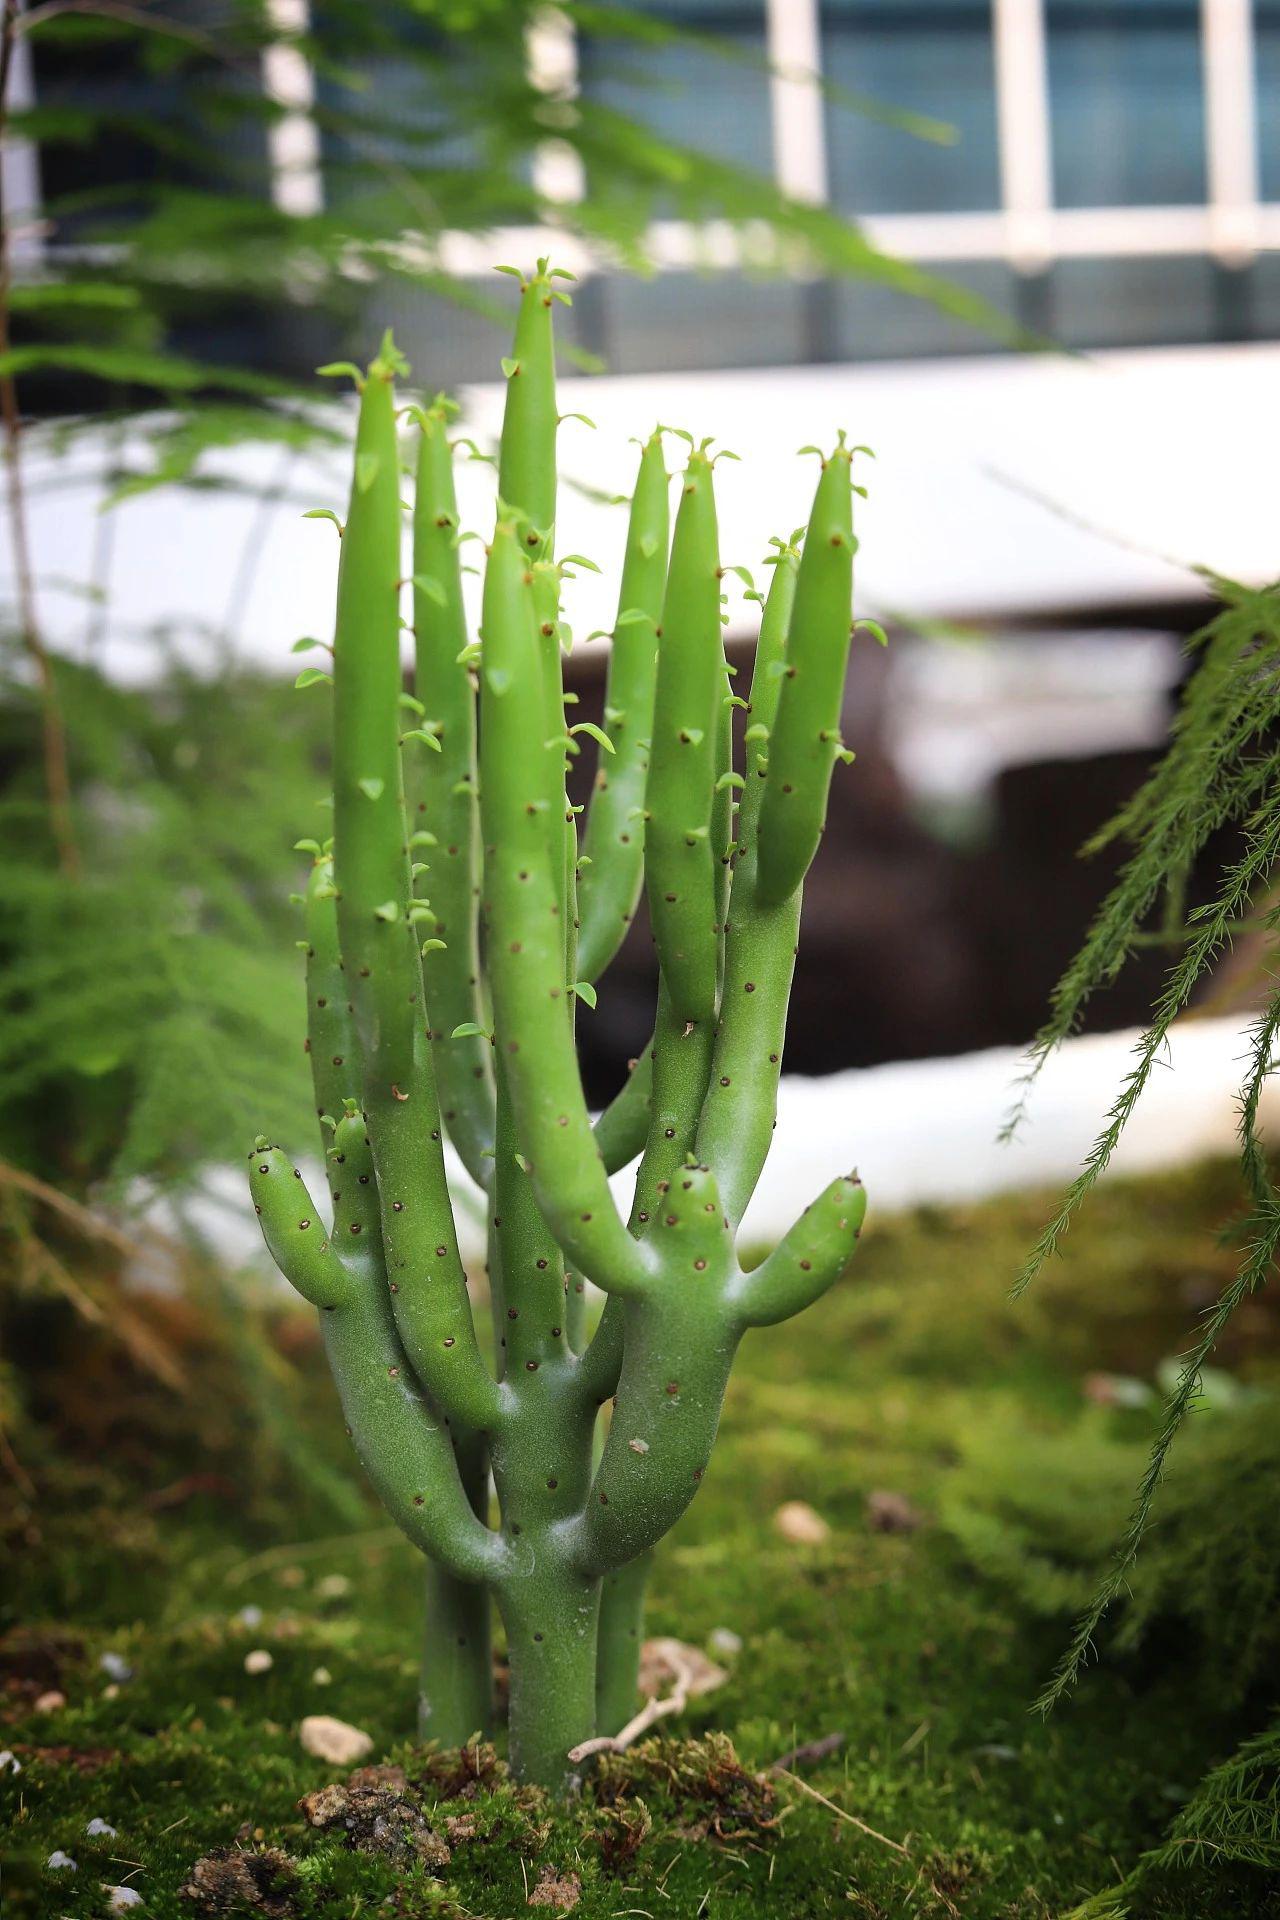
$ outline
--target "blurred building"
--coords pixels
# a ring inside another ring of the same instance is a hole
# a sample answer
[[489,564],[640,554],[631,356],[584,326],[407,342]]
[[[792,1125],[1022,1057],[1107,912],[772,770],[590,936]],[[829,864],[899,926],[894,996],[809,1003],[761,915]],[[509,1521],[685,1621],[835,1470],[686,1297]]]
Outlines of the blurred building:
[[[565,330],[609,369],[571,397],[601,424],[571,452],[575,476],[609,493],[627,481],[627,436],[671,417],[728,441],[745,463],[723,473],[725,558],[757,563],[767,535],[799,521],[810,478],[792,451],[846,422],[879,452],[861,528],[858,600],[894,629],[890,652],[856,651],[845,726],[859,766],[841,783],[810,895],[808,944],[795,1002],[793,1065],[810,1071],[1025,1038],[1096,903],[1107,873],[1078,865],[1073,850],[1130,789],[1163,733],[1183,668],[1178,644],[1207,606],[1193,561],[1254,581],[1276,574],[1277,480],[1260,424],[1280,395],[1280,0],[643,0],[643,12],[707,38],[622,46],[580,36],[553,10],[526,42],[530,71],[550,96],[590,96],[682,143],[767,175],[790,196],[833,207],[885,252],[947,277],[1023,327],[1091,357],[1013,354],[946,311],[868,280],[761,272],[756,235],[658,218],[650,279],[621,274],[579,242],[526,230],[444,236],[443,261],[458,281],[491,292],[491,264],[552,249],[581,275]],[[236,590],[236,634],[247,656],[287,671],[292,638],[324,629],[331,581],[293,507],[339,496],[340,475],[304,461],[284,476],[254,453],[227,471],[279,503],[266,532],[260,502],[160,493],[119,511],[113,540],[120,671],[140,671],[135,636],[162,619],[203,634]],[[426,385],[461,388],[481,437],[497,428],[501,335],[458,306],[402,286],[375,296]],[[291,48],[266,52],[262,84],[290,111],[265,132],[278,204],[299,214],[327,203],[324,85]],[[97,531],[98,484],[89,458],[79,482],[32,501],[38,561],[47,575],[85,573]],[[639,928],[612,999],[613,1019],[591,1028],[600,1091],[647,1033],[650,952]],[[565,488],[561,543],[612,563],[621,532],[608,510]],[[261,315],[207,349],[306,371],[317,355],[293,332],[266,339]],[[591,191],[576,157],[550,141],[534,162],[549,195],[569,202]],[[41,180],[37,155],[18,146],[6,155],[10,204],[74,189],[75,179]],[[1097,1010],[1113,1026],[1138,1017],[1161,962],[1153,957]],[[17,75],[28,100],[68,83],[53,50]],[[601,698],[600,643],[572,656],[585,713]],[[381,103],[416,111],[391,60],[367,76]],[[584,577],[577,631],[609,625],[613,609]],[[73,84],[102,90],[162,84],[134,73],[94,70]],[[77,607],[50,600],[49,624],[74,645]],[[306,23],[309,0],[272,0],[283,31]],[[226,556],[253,547],[249,576]],[[154,164],[121,149],[107,165]]]

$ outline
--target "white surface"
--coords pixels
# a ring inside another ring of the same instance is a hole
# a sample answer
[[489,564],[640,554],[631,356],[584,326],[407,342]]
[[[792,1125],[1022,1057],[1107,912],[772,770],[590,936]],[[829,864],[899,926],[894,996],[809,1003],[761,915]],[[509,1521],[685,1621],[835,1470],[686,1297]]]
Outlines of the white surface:
[[[636,455],[628,440],[663,419],[715,437],[742,457],[718,467],[723,559],[758,567],[770,535],[804,522],[816,465],[794,453],[805,442],[830,443],[837,425],[876,448],[877,462],[859,462],[872,495],[859,514],[858,598],[862,612],[979,619],[1184,598],[1199,586],[1184,568],[1197,561],[1253,582],[1275,574],[1280,475],[1256,426],[1280,405],[1280,346],[1247,346],[1101,354],[1090,360],[1046,356],[564,380],[561,405],[591,413],[599,432],[569,422],[561,432],[563,471],[613,492],[630,488]],[[148,673],[155,658],[142,632],[164,622],[191,655],[209,658],[258,504],[240,496],[164,490],[113,510],[109,669],[127,677]],[[330,524],[300,519],[304,506],[343,506],[343,462],[309,457],[284,470],[274,449],[237,454],[227,470],[256,488],[285,479],[289,497],[267,512],[262,552],[240,626],[245,656],[292,673],[291,642],[304,633],[328,634],[338,556]],[[72,583],[90,578],[100,522],[99,453],[86,443],[58,470],[33,448],[31,515],[38,573]],[[583,574],[570,590],[568,613],[578,636],[611,624],[626,516],[562,486],[558,549],[588,553],[605,576]],[[485,532],[492,516],[492,469],[465,463],[458,474],[464,525]],[[75,648],[88,623],[83,598],[56,586],[44,595],[48,625],[60,643]],[[497,434],[504,391],[492,385],[466,394],[470,431],[489,444]],[[730,609],[744,630],[736,580]]]
[[[1015,1144],[1001,1145],[996,1138],[1024,1059],[1014,1048],[843,1072],[825,1078],[783,1077],[773,1150],[743,1226],[744,1245],[774,1243],[831,1179],[856,1167],[867,1186],[871,1218],[922,1203],[966,1201],[1038,1185],[1061,1190],[1078,1170],[1130,1065],[1137,1029],[1070,1040],[1048,1065],[1033,1097],[1028,1122]],[[1153,1075],[1109,1170],[1116,1175],[1172,1167],[1235,1151],[1236,1092],[1247,1047],[1245,1032],[1234,1019],[1186,1020],[1177,1028],[1165,1062]],[[227,1168],[211,1179],[206,1199],[189,1210],[224,1259],[272,1275],[239,1167]],[[455,1209],[464,1256],[473,1267],[484,1262],[483,1212],[476,1193],[450,1153],[450,1176],[461,1198]],[[1262,1124],[1273,1128],[1280,1116],[1280,1088],[1264,1095]],[[619,1208],[628,1211],[633,1177],[625,1171],[612,1181]],[[302,1169],[313,1194],[324,1192],[319,1164],[306,1158]],[[164,1284],[164,1274],[149,1267],[139,1280]],[[154,1224],[167,1225],[161,1208]]]
[[[875,1213],[930,1202],[960,1201],[1040,1185],[1062,1188],[1077,1172],[1131,1063],[1140,1032],[1135,1029],[1070,1040],[1049,1063],[1033,1095],[1027,1123],[1015,1142],[1002,1146],[996,1138],[1025,1059],[1015,1048],[999,1048],[949,1059],[893,1064],[816,1079],[783,1078],[773,1152],[743,1226],[747,1237],[771,1242],[831,1179],[857,1166]],[[1160,1070],[1153,1074],[1112,1162],[1110,1173],[1127,1174],[1185,1164],[1235,1150],[1236,1094],[1247,1049],[1246,1033],[1234,1019],[1204,1019],[1180,1023]],[[1264,1126],[1280,1116],[1280,1090],[1269,1090],[1263,1102]]]

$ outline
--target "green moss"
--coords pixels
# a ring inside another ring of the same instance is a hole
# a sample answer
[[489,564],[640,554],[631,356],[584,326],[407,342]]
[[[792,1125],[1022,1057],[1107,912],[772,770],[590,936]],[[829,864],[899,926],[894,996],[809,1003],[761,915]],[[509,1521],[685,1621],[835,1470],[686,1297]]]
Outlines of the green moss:
[[[263,1343],[303,1423],[287,1448],[256,1432],[227,1373],[207,1452],[192,1444],[165,1389],[121,1372],[86,1440],[66,1341],[45,1318],[47,1362],[29,1344],[25,1414],[7,1430],[39,1498],[6,1481],[2,1746],[18,1750],[24,1773],[0,1778],[11,1912],[81,1916],[104,1911],[100,1882],[137,1885],[149,1917],[195,1914],[180,1892],[197,1858],[242,1836],[295,1857],[294,1915],[454,1914],[511,1920],[546,1867],[581,1880],[580,1920],[636,1911],[670,1916],[839,1915],[1019,1920],[1063,1914],[1159,1845],[1198,1781],[1262,1724],[1254,1666],[1224,1659],[1211,1622],[1233,1591],[1210,1547],[1187,1579],[1199,1616],[1169,1606],[1153,1536],[1151,1590],[1139,1585],[1135,1651],[1113,1636],[1075,1702],[1044,1724],[1027,1714],[1126,1504],[1149,1416],[1096,1406],[1082,1389],[1099,1366],[1149,1380],[1230,1258],[1214,1237],[1234,1205],[1231,1170],[1103,1188],[1059,1267],[1017,1308],[1005,1290],[1044,1204],[1035,1197],[879,1220],[867,1234],[859,1272],[814,1313],[745,1347],[706,1486],[658,1560],[650,1629],[699,1643],[726,1626],[744,1641],[725,1688],[694,1703],[677,1727],[696,1742],[724,1732],[750,1776],[801,1742],[842,1732],[843,1748],[801,1773],[830,1807],[783,1779],[736,1781],[718,1745],[661,1745],[605,1769],[567,1813],[494,1779],[473,1795],[435,1777],[412,1747],[418,1622],[417,1559],[370,1507],[355,1528],[316,1492],[297,1513],[286,1505],[298,1445],[339,1473],[341,1436],[315,1350],[286,1320]],[[300,1751],[296,1723],[307,1712],[331,1712],[369,1731],[378,1757],[405,1761],[435,1830],[464,1815],[476,1824],[439,1877],[348,1848],[303,1823],[298,1796],[338,1776]],[[1250,1618],[1271,1579],[1262,1398],[1196,1426],[1170,1484],[1170,1567],[1180,1566],[1207,1523],[1206,1487],[1233,1486],[1224,1524],[1247,1504]],[[1128,1898],[1133,1916],[1231,1919],[1268,1912],[1266,1874],[1204,1856],[1149,1872]],[[1280,1354],[1274,1310],[1262,1299],[1224,1362],[1263,1396]],[[789,1498],[811,1501],[833,1529],[822,1547],[787,1546],[770,1515]],[[865,1498],[878,1488],[904,1495],[924,1519],[914,1532],[872,1531]],[[42,1863],[58,1847],[81,1863],[74,1881],[53,1883]],[[122,1654],[134,1675],[110,1697],[102,1653]],[[34,1691],[56,1682],[69,1705],[37,1716]],[[246,1652],[270,1651],[270,1671],[247,1675]],[[118,1828],[115,1841],[84,1834],[94,1816]],[[93,1378],[99,1337],[76,1334]],[[21,1312],[7,1302],[5,1334],[21,1333]],[[1253,1468],[1230,1440],[1249,1432]]]

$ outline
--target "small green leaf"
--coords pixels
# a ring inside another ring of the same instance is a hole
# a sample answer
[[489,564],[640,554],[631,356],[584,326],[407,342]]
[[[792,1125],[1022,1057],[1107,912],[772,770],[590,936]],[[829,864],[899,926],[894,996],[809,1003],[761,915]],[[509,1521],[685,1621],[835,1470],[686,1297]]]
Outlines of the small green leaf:
[[606,751],[611,754],[615,753],[614,745],[602,728],[594,723],[587,721],[576,723],[570,730],[572,735],[585,733],[592,737]]
[[744,735],[744,742],[749,743],[768,741],[769,736],[769,729],[763,722],[754,722],[746,731]]
[[656,536],[651,533],[645,533],[638,542],[640,552],[646,559],[651,558],[657,553],[659,543]]
[[393,924],[400,919],[400,904],[395,901],[389,901],[375,909],[375,918],[385,923]]
[[305,510],[302,517],[306,519],[327,519],[333,523],[341,536],[343,532],[343,524],[336,513],[331,509],[318,509]]
[[357,784],[360,791],[373,802],[380,799],[385,789],[385,781],[379,777],[366,777],[358,780]]
[[426,711],[424,704],[413,695],[407,692],[401,692],[398,698],[400,706],[409,710],[419,717],[423,716]]
[[413,586],[423,593],[438,606],[443,607],[447,605],[447,595],[443,584],[429,575],[413,574],[412,579]]
[[597,564],[586,556],[574,553],[566,556],[559,563],[561,570],[570,565],[579,566],[598,574],[602,571]]
[[474,1022],[464,1022],[455,1027],[450,1036],[453,1039],[476,1037],[488,1039],[490,1037],[485,1028]]
[[332,676],[324,670],[316,667],[310,667],[302,670],[296,677],[294,683],[294,688],[304,688],[318,684],[333,685]]
[[744,788],[746,783],[743,776],[735,771],[725,771],[716,782],[714,791],[720,792],[732,787],[739,790]]
[[597,1003],[597,995],[595,987],[586,981],[578,981],[573,984],[572,991],[576,997],[591,1009],[595,1010]]
[[493,270],[503,274],[511,276],[522,282],[524,278],[523,270],[516,266],[507,264],[500,264],[495,266]]
[[466,667],[477,665],[481,657],[481,647],[479,642],[472,642],[463,648],[456,657],[455,664]]
[[597,423],[584,413],[579,411],[569,411],[558,416],[558,425],[571,420],[576,420],[586,425],[594,431]]
[[290,649],[292,653],[297,654],[324,647],[325,643],[314,637],[306,636],[295,641]]
[[410,836],[409,845],[410,849],[415,849],[421,847],[434,847],[438,845],[437,837],[428,830],[423,829],[415,832]]
[[441,742],[436,731],[430,728],[416,728],[407,731],[400,736],[402,744],[412,741],[416,741],[429,746],[437,753],[443,752]]
[[882,646],[888,646],[888,637],[884,629],[877,621],[866,618],[859,618],[853,622],[853,631],[865,630],[871,633],[873,638]]
[[690,744],[696,746],[702,743],[705,736],[703,730],[696,728],[685,728],[680,731],[679,737],[681,744]]
[[378,454],[373,452],[365,452],[357,456],[355,468],[355,479],[357,491],[362,494],[367,493],[377,478],[380,462]]
[[501,361],[501,368],[504,375],[508,380],[513,377],[520,371],[520,364],[517,359],[504,356]]
[[446,942],[436,937],[432,937],[422,943],[421,953],[424,958],[432,951],[448,951]]
[[523,1173],[528,1174],[530,1169],[530,1164],[527,1160],[524,1155],[517,1151],[513,1155],[513,1160]]
[[320,377],[350,377],[359,389],[364,383],[364,376],[361,369],[355,363],[348,361],[334,361],[315,368],[316,375]]
[[631,608],[619,614],[615,622],[615,631],[620,628],[644,622],[656,625],[654,617],[643,609]]
[[294,843],[293,850],[310,853],[317,858],[322,857],[322,850],[319,842],[310,838],[304,838]]
[[856,755],[855,751],[846,747],[841,747],[836,750],[835,757],[846,765],[852,765],[856,759]]

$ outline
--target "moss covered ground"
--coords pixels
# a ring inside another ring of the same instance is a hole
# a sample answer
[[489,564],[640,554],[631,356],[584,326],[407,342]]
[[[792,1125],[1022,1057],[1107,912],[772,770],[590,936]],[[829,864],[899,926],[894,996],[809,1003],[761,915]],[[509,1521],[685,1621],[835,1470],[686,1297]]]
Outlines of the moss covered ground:
[[[1231,1270],[1234,1254],[1215,1237],[1235,1205],[1230,1168],[1104,1188],[1072,1236],[1069,1255],[1017,1306],[1006,1288],[1044,1213],[1044,1195],[879,1219],[866,1234],[856,1272],[816,1310],[744,1346],[706,1486],[659,1556],[649,1628],[705,1647],[722,1628],[741,1639],[724,1687],[692,1704],[670,1740],[611,1764],[567,1810],[513,1789],[483,1753],[459,1764],[413,1748],[418,1563],[359,1490],[308,1322],[219,1287],[154,1308],[131,1353],[60,1300],[8,1302],[0,1739],[22,1770],[0,1764],[6,1917],[105,1913],[112,1885],[136,1890],[148,1917],[216,1910],[326,1916],[442,1914],[501,1920],[557,1902],[586,1920],[627,1915],[716,1920],[759,1914],[1040,1920],[1118,1881],[1162,1837],[1199,1778],[1266,1719],[1268,1658],[1225,1677],[1211,1621],[1156,1597],[1136,1646],[1104,1648],[1077,1697],[1046,1723],[1027,1713],[1124,1509],[1153,1423],[1145,1387]],[[450,1852],[361,1850],[305,1824],[298,1798],[344,1774],[301,1751],[299,1718],[330,1712],[370,1733],[374,1760],[404,1767],[406,1799]],[[1193,1848],[1186,1869],[1149,1875],[1129,1911],[1177,1920],[1280,1914],[1274,1881],[1260,1870]],[[1262,1296],[1237,1321],[1224,1356],[1223,1404],[1196,1421],[1263,1420],[1280,1377],[1280,1301]],[[237,1845],[257,1862],[198,1899],[183,1891],[202,1856]],[[831,1527],[823,1544],[789,1545],[771,1518],[789,1500],[807,1501]],[[183,1372],[181,1389],[147,1371],[147,1337]],[[1251,1566],[1265,1602],[1267,1541],[1250,1537]],[[757,1780],[788,1751],[818,1742],[826,1749]],[[271,1654],[265,1672],[245,1671],[250,1652]],[[1271,1498],[1251,1522],[1267,1537]],[[58,1848],[76,1870],[45,1866]]]

